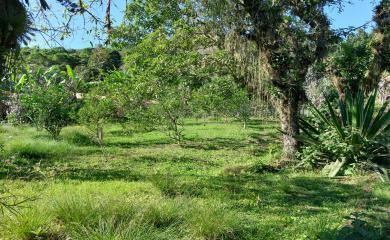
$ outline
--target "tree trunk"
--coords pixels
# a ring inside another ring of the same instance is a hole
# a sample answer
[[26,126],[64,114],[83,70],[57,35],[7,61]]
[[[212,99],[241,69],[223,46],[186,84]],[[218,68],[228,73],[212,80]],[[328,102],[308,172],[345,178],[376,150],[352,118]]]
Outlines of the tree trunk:
[[281,129],[283,132],[283,156],[285,161],[289,162],[294,160],[296,151],[298,150],[298,141],[294,137],[299,133],[298,120],[299,111],[298,102],[298,98],[287,98],[280,101],[279,111],[279,115],[281,124]]
[[103,142],[103,128],[99,123],[97,126],[97,137],[100,144],[104,143]]

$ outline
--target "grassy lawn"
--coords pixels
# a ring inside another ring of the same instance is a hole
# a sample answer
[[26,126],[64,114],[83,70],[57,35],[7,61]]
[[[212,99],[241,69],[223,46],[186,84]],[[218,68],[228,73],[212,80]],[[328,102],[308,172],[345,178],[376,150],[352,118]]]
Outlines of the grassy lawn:
[[171,142],[166,135],[159,131],[127,135],[118,124],[107,128],[104,148],[85,137],[86,130],[80,127],[70,127],[63,130],[60,141],[51,141],[44,132],[27,127],[16,128],[8,126],[1,127],[1,139],[6,165],[0,169],[2,187],[8,189],[22,201],[24,195],[34,199],[23,204],[16,213],[6,212],[0,219],[0,239],[279,239],[386,239],[390,234],[390,186],[380,182],[372,176],[329,179],[316,172],[301,172],[283,171],[270,167],[280,155],[280,137],[276,123],[264,123],[253,120],[245,130],[240,123],[187,121],[185,133],[186,141],[180,146]]

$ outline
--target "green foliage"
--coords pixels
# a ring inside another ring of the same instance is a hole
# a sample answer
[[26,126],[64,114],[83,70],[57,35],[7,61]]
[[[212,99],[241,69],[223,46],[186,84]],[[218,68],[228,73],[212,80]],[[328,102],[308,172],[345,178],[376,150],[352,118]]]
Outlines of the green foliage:
[[241,89],[234,81],[232,78],[226,77],[216,77],[213,78],[198,89],[194,94],[192,101],[193,111],[199,115],[206,117],[208,116],[212,116],[219,117],[217,116],[234,117],[246,124],[251,115],[251,102],[245,89]]
[[44,68],[48,68],[54,66],[58,66],[62,70],[66,70],[66,64],[74,68],[82,63],[87,56],[82,56],[81,51],[65,49],[61,47],[57,48],[44,49],[34,48],[22,48],[20,53],[21,57],[21,61],[26,64],[30,67],[34,69]]
[[112,115],[115,110],[113,103],[110,97],[106,96],[103,92],[98,89],[91,92],[85,97],[83,106],[81,108],[78,113],[79,118],[80,122],[95,130],[99,141],[101,144],[103,141],[103,127],[106,122],[110,120]]
[[29,94],[22,95],[21,100],[21,105],[24,117],[30,120],[35,125],[48,131],[53,138],[58,138],[62,128],[66,126],[73,121],[75,106],[73,95],[65,89],[65,87],[61,85],[51,84],[47,86],[34,86]]
[[85,81],[88,82],[95,81],[99,81],[104,79],[104,74],[105,74],[120,68],[122,64],[121,54],[117,51],[104,48],[96,48],[91,51],[90,57],[89,55],[87,64],[82,67],[82,75]]
[[38,127],[47,130],[53,138],[58,138],[62,128],[74,121],[74,116],[78,106],[75,96],[75,91],[81,88],[80,83],[69,66],[67,66],[67,71],[65,72],[53,67],[44,72],[42,69],[27,75],[23,75],[15,86],[15,90],[19,93],[21,112],[22,118]]
[[388,165],[390,157],[388,142],[380,140],[388,138],[390,122],[390,113],[388,107],[388,102],[384,103],[377,112],[375,109],[376,92],[372,93],[366,100],[363,93],[364,92],[360,91],[353,97],[348,91],[344,100],[339,100],[339,108],[337,113],[329,101],[327,101],[327,111],[325,114],[312,105],[311,109],[312,113],[317,119],[317,123],[310,122],[302,118],[300,120],[300,126],[302,130],[302,134],[296,137],[306,145],[300,155],[303,160],[312,164],[319,166],[330,163],[334,164],[330,168],[329,176],[336,176],[340,171],[347,171],[348,167],[370,168],[382,172],[387,177],[385,168]]
[[[135,1],[129,4],[126,17],[130,21],[121,25],[113,36],[113,41],[129,48],[125,53],[124,62],[124,73],[115,72],[108,76],[107,87],[111,89],[111,95],[115,95],[115,100],[125,114],[125,118],[135,128],[141,128],[147,125],[148,130],[161,125],[167,130],[172,139],[178,142],[182,139],[181,132],[182,118],[191,114],[190,107],[193,112],[199,112],[197,108],[202,107],[207,108],[205,101],[200,100],[202,94],[212,94],[206,93],[207,87],[202,91],[197,91],[212,78],[222,76],[231,79],[237,75],[235,71],[233,58],[224,51],[209,47],[211,43],[211,39],[199,33],[200,29],[182,18],[191,8],[191,2],[178,3],[174,1],[165,1],[163,5],[160,1]],[[231,109],[245,102],[245,94],[233,94],[235,99],[229,102],[230,109],[226,108],[226,116],[233,116],[243,119],[247,119],[247,107]],[[192,104],[194,92],[198,99],[196,104]],[[116,87],[110,87],[110,81]],[[209,110],[203,114],[212,114]],[[234,84],[235,91],[238,84]],[[219,107],[224,106],[221,101]],[[224,99],[229,99],[226,95]]]
[[7,71],[13,68],[13,66],[6,66],[7,59],[7,55],[14,50],[20,47],[20,44],[25,43],[29,39],[28,32],[31,31],[31,22],[29,18],[30,17],[26,9],[26,6],[21,2],[17,0],[4,0],[0,2],[0,78],[3,78],[3,74]]
[[230,98],[233,94],[232,84],[234,84],[231,79],[227,78],[216,78],[212,78],[212,80],[205,84],[195,92],[194,101],[193,99],[195,111],[197,110],[201,115],[210,116],[227,115],[227,109],[230,104],[225,104]]
[[175,89],[171,89],[167,88],[163,89],[159,89],[157,97],[157,102],[150,107],[150,108],[158,119],[160,119],[167,132],[171,139],[179,143],[183,140],[183,129],[184,117],[188,116],[190,112],[190,108],[188,103],[191,98],[191,94],[188,88],[180,86]]
[[351,34],[342,42],[336,46],[336,50],[331,53],[328,66],[329,70],[339,79],[336,85],[343,91],[346,87],[352,94],[356,94],[361,86],[365,89],[371,90],[370,89],[369,83],[365,81],[365,74],[366,76],[371,60],[372,62],[373,55],[370,44],[371,44],[371,36],[362,30],[355,34]]
[[113,37],[113,45],[116,46],[125,47],[137,45],[140,42],[149,34],[160,28],[169,35],[173,34],[176,31],[174,26],[176,22],[183,19],[183,15],[188,11],[188,5],[190,1],[155,0],[143,1],[145,0],[136,0],[129,3],[126,8],[124,23],[114,29],[112,39]]
[[[78,78],[84,83],[93,83],[102,80],[105,74],[121,67],[122,63],[122,57],[119,51],[107,48],[98,47],[96,48],[89,48],[78,50],[59,48],[42,49],[36,48],[22,48],[20,51],[20,56],[19,64],[34,72],[38,69],[56,68],[60,71],[67,71],[67,65],[71,67]],[[83,93],[89,85],[84,85],[85,89],[81,89]]]
[[231,96],[229,104],[229,111],[231,116],[234,117],[240,121],[244,123],[244,127],[246,127],[247,122],[249,121],[252,114],[251,102],[245,89],[237,89],[236,90],[232,96]]
[[[189,106],[192,100],[192,94],[209,79],[211,75],[229,74],[225,68],[219,72],[215,72],[215,66],[222,63],[227,58],[221,52],[207,54],[199,50],[206,38],[196,33],[196,29],[186,24],[182,20],[172,23],[172,33],[167,33],[164,28],[158,27],[151,32],[145,35],[133,46],[124,59],[125,74],[114,73],[109,76],[107,83],[115,83],[115,87],[109,87],[120,106],[128,106],[122,108],[126,113],[126,117],[134,126],[145,121],[145,126],[157,126],[161,123],[173,140],[179,143],[182,139],[181,132],[182,118],[190,114]],[[126,75],[122,81],[118,75]]]
[[105,92],[105,96],[111,100],[114,106],[114,110],[111,114],[112,121],[119,122],[130,131],[149,130],[155,128],[156,124],[155,117],[152,112],[148,110],[151,102],[154,87],[143,76],[137,75],[137,78],[129,71],[113,71],[105,77],[104,81],[100,84],[100,88]]

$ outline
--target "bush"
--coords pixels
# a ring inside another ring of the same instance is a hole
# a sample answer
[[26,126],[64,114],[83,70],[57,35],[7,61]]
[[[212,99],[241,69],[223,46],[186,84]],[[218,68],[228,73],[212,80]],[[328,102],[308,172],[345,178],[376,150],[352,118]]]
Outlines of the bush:
[[51,84],[46,86],[35,85],[30,93],[25,93],[21,98],[21,104],[23,111],[24,118],[30,119],[33,124],[48,131],[53,138],[58,138],[62,128],[68,125],[72,120],[75,108],[75,102],[72,94],[66,90],[64,86],[60,85]]
[[348,92],[346,93],[345,100],[339,100],[339,107],[338,112],[334,110],[328,99],[326,102],[327,106],[327,110],[324,114],[317,108],[312,106],[311,111],[317,122],[315,122],[311,119],[300,119],[300,126],[302,133],[296,138],[305,144],[298,156],[305,164],[318,167],[323,167],[332,178],[340,173],[348,174],[353,170],[363,170],[372,169],[381,174],[382,180],[388,179],[386,168],[389,163],[390,157],[389,142],[385,140],[389,133],[390,127],[390,113],[386,103],[377,111],[375,111],[376,92],[370,94],[366,101],[362,91],[359,91],[354,97]]

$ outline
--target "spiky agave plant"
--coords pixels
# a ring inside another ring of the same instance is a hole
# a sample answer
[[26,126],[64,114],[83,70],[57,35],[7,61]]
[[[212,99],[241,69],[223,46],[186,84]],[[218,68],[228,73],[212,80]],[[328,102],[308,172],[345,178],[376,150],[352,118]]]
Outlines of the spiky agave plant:
[[[301,117],[299,121],[301,132],[296,138],[304,144],[304,149],[308,148],[316,151],[315,161],[321,161],[325,164],[330,164],[329,176],[334,177],[351,164],[356,164],[368,167],[378,172],[383,180],[388,180],[387,172],[386,168],[390,165],[389,135],[390,125],[390,112],[388,107],[389,101],[387,101],[376,111],[376,101],[377,91],[372,92],[366,99],[362,90],[353,97],[350,92],[346,92],[345,99],[339,99],[338,109],[334,109],[329,100],[326,100],[326,109],[325,114],[312,104],[310,107],[311,112],[317,123]],[[338,151],[333,150],[338,147]]]

